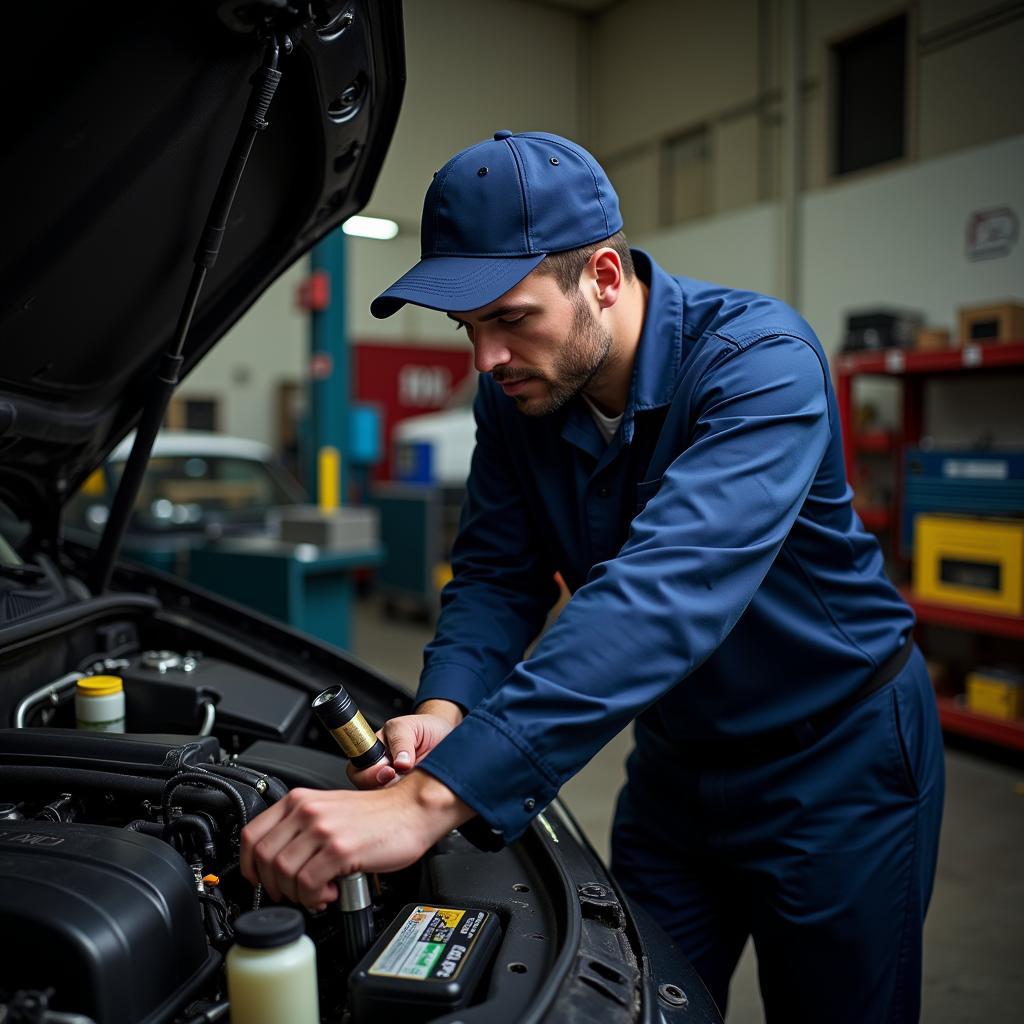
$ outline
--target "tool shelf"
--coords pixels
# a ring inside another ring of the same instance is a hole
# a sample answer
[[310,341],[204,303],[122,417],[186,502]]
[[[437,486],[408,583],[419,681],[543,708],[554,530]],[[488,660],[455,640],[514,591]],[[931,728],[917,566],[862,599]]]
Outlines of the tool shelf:
[[[902,513],[903,460],[906,449],[918,445],[924,429],[926,386],[930,379],[983,374],[1016,369],[1024,371],[1024,340],[1002,343],[968,344],[962,347],[936,351],[888,350],[838,354],[833,365],[848,480],[856,480],[859,461],[865,455],[890,455],[893,461],[893,501],[885,505],[854,504],[865,528],[888,536],[888,548],[896,564],[906,567],[910,555],[899,548],[898,536]],[[1024,618],[988,614],[920,600],[905,586],[900,589],[920,623],[1024,642]],[[942,727],[947,731],[1024,752],[1024,720],[1004,721],[967,709],[961,698],[935,694]],[[900,387],[901,423],[893,430],[855,430],[854,392],[857,379],[864,377],[895,379]]]
[[989,635],[1019,640],[1024,640],[1024,618],[1005,615],[998,615],[950,606],[923,600],[915,595],[909,588],[901,587],[901,594],[914,611],[920,623],[937,625]]

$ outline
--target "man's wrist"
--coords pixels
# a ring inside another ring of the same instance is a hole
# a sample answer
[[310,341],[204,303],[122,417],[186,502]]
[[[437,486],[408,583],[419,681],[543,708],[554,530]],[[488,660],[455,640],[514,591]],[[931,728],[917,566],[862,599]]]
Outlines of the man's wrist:
[[418,714],[431,714],[442,718],[453,726],[460,724],[465,715],[463,708],[455,702],[439,698],[431,698],[418,705],[414,710]]
[[460,798],[446,785],[428,772],[421,770],[416,770],[403,780],[400,788],[412,796],[418,809],[422,812],[429,824],[430,831],[438,837],[462,824],[474,816],[476,812]]

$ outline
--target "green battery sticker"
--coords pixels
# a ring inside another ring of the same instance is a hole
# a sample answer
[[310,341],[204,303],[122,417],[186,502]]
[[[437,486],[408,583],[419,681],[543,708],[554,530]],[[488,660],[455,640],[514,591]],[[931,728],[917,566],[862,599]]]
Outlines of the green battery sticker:
[[447,981],[456,977],[475,941],[486,915],[484,911],[471,911],[422,905],[414,908],[367,972],[372,975],[402,978],[422,981],[435,980]]

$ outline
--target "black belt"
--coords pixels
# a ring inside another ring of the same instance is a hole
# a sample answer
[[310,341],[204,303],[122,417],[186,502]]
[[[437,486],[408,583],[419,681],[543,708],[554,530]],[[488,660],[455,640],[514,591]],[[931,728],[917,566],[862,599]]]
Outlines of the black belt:
[[856,691],[825,710],[798,723],[749,738],[722,741],[698,747],[688,745],[687,758],[699,766],[727,765],[734,766],[771,761],[796,753],[809,747],[836,727],[854,707],[893,680],[907,664],[916,645],[909,637],[897,651],[877,667]]

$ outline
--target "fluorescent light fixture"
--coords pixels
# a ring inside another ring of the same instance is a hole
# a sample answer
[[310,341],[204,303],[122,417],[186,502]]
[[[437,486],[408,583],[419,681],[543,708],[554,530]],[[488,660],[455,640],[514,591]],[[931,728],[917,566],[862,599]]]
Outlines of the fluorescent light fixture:
[[349,218],[341,225],[343,230],[347,235],[383,240],[394,238],[398,234],[399,228],[398,224],[391,220],[357,215]]

